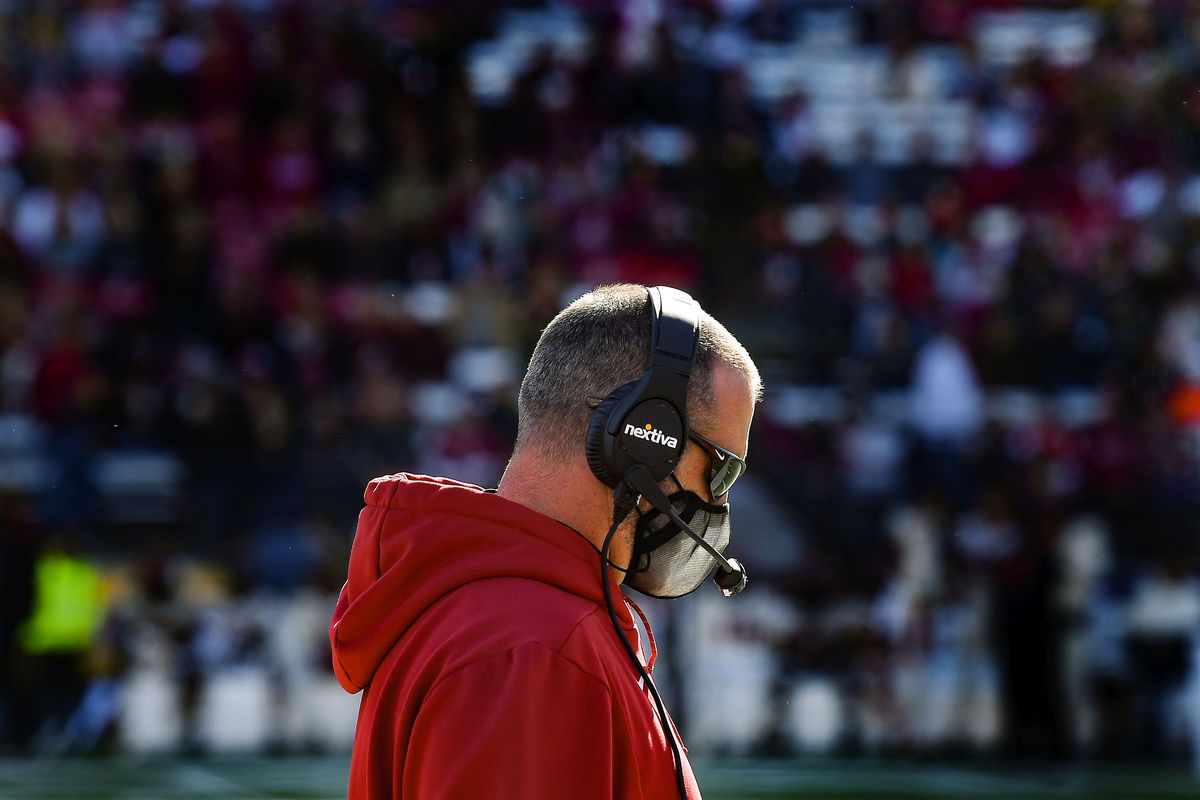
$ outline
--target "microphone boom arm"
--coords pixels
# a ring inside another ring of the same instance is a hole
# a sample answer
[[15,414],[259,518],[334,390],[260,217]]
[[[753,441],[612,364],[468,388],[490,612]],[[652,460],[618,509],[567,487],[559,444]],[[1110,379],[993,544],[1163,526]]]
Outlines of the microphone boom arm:
[[677,514],[672,508],[669,500],[648,469],[641,465],[635,465],[628,470],[624,479],[624,484],[634,489],[659,511],[667,515],[681,530],[687,534],[717,561],[720,569],[714,577],[716,583],[727,598],[742,592],[748,584],[748,576],[744,567],[737,558],[727,558],[703,538],[694,532]]

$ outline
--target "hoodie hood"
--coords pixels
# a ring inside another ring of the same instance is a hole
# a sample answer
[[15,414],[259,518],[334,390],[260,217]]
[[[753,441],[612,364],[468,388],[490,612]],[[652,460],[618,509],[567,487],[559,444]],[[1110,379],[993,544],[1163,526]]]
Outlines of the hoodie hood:
[[[549,517],[473,485],[446,479],[400,473],[375,479],[367,486],[349,561],[348,578],[342,590],[330,627],[334,670],[342,687],[353,693],[369,685],[380,663],[418,617],[442,597],[466,583],[500,577],[525,578],[547,584],[604,606],[597,549],[573,529]],[[625,627],[633,624],[625,603],[617,603],[617,613]],[[614,584],[613,599],[623,596]]]

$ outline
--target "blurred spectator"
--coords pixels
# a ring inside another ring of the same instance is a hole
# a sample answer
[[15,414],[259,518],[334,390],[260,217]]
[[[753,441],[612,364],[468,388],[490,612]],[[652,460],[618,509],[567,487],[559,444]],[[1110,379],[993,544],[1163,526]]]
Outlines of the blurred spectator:
[[0,751],[27,746],[35,724],[29,698],[18,681],[17,667],[23,647],[18,634],[33,608],[34,598],[36,541],[32,511],[22,497],[9,490],[0,490]]
[[1063,615],[1065,630],[1061,645],[1063,665],[1061,684],[1071,737],[1079,752],[1090,752],[1096,744],[1099,723],[1098,712],[1092,690],[1098,658],[1096,642],[1092,632],[1101,621],[1095,618],[1095,608],[1102,581],[1113,565],[1109,533],[1095,517],[1083,517],[1071,521],[1064,529],[1058,543],[1060,581],[1057,588],[1057,607]]
[[1165,752],[1187,752],[1187,722],[1168,701],[1183,690],[1192,668],[1192,641],[1200,627],[1200,580],[1188,570],[1186,563],[1176,553],[1169,553],[1156,560],[1135,586],[1128,613],[1130,659],[1136,691],[1135,719],[1139,751],[1146,755]]
[[911,416],[914,429],[932,446],[959,447],[981,432],[983,421],[982,391],[967,354],[957,340],[946,334],[931,340],[918,351],[914,364],[911,391]]
[[48,186],[30,187],[17,199],[13,214],[12,230],[14,239],[36,263],[49,270],[64,273],[78,273],[89,267],[103,243],[104,219],[102,208],[96,196],[80,185],[66,164],[56,164]]
[[18,629],[15,678],[16,689],[26,694],[16,721],[16,741],[19,747],[53,748],[66,731],[68,722],[83,698],[87,682],[85,658],[104,619],[105,599],[101,577],[95,566],[79,553],[77,545],[65,536],[55,536],[44,543],[33,565],[33,592],[30,613]]

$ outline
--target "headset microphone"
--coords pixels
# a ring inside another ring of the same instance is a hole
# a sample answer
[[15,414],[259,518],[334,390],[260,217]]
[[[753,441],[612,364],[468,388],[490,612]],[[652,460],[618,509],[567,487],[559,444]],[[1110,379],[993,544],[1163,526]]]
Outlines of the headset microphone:
[[641,465],[634,465],[624,475],[624,485],[633,489],[648,501],[656,510],[667,515],[677,526],[717,560],[719,567],[714,577],[714,581],[726,597],[731,597],[743,591],[748,584],[748,576],[744,567],[738,559],[726,557],[691,529],[674,511],[669,500],[648,469]]
[[743,591],[748,586],[748,575],[744,567],[737,558],[722,559],[721,567],[714,574],[714,581],[720,589],[724,596],[731,597]]

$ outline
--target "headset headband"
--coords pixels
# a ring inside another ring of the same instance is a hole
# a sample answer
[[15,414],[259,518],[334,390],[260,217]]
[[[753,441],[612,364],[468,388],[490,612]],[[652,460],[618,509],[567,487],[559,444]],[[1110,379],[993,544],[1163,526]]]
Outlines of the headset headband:
[[587,458],[598,479],[614,487],[630,467],[639,464],[647,467],[657,481],[665,478],[681,458],[687,439],[687,388],[695,360],[699,338],[700,312],[698,304],[686,293],[670,287],[649,287],[647,303],[652,319],[651,345],[644,374],[639,380],[619,387],[602,402],[593,414],[587,436]]

